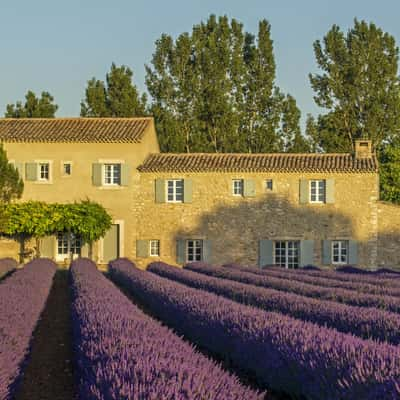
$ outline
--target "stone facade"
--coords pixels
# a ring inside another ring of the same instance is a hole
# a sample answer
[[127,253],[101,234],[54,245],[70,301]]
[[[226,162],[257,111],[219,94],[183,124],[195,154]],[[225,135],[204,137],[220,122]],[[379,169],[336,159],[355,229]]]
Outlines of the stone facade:
[[400,267],[400,206],[389,203],[379,202],[378,205],[378,235],[377,233],[378,241],[378,264],[382,267],[394,267],[392,266]]

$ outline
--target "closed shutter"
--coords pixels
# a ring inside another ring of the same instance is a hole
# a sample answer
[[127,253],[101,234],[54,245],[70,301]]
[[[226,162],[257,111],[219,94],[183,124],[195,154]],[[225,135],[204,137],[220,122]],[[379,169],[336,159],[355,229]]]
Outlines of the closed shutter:
[[309,202],[309,181],[305,179],[301,179],[299,183],[299,200],[300,204],[305,204]]
[[184,202],[187,203],[192,203],[192,188],[193,186],[192,179],[184,179]]
[[147,240],[137,240],[136,243],[136,256],[139,258],[147,258],[149,255],[149,241]]
[[203,240],[203,261],[206,263],[211,263],[211,249],[212,251],[211,244],[211,240]]
[[176,251],[176,262],[179,264],[184,264],[186,261],[186,241],[184,240],[177,240]]
[[301,240],[300,245],[300,266],[303,267],[309,265],[313,265],[314,261],[314,241],[312,240]]
[[121,164],[121,186],[129,186],[130,180],[130,165],[128,164]]
[[26,163],[25,172],[25,177],[27,181],[36,181],[38,178],[38,167],[37,163]]
[[349,240],[349,250],[348,261],[350,265],[357,265],[358,263],[358,245],[357,241],[351,240]]
[[53,259],[55,256],[56,239],[55,236],[48,236],[40,239],[40,253],[41,257],[45,257]]
[[95,163],[93,164],[92,165],[92,184],[95,186],[102,186],[103,182],[102,177],[102,164],[100,163]]
[[328,265],[332,264],[332,258],[331,254],[332,248],[332,241],[330,240],[323,240],[322,243],[322,262],[324,265]]
[[18,172],[18,173],[21,179],[22,177],[23,179],[24,174],[23,173],[23,163],[21,162],[18,162],[14,163],[14,166]]
[[263,239],[259,241],[259,266],[262,267],[266,265],[271,265],[274,263],[273,260],[273,241],[271,240],[265,240]]
[[256,194],[255,189],[255,181],[252,179],[245,179],[243,185],[244,183],[243,193],[244,197],[255,197]]
[[82,244],[80,256],[82,257],[86,257],[86,259],[89,255],[89,244],[87,243],[86,242],[83,246]]
[[155,199],[156,203],[165,203],[166,201],[165,184],[165,180],[163,179],[156,179],[155,182]]
[[327,179],[325,182],[325,201],[327,204],[331,204],[335,202],[335,179],[331,178],[332,179]]

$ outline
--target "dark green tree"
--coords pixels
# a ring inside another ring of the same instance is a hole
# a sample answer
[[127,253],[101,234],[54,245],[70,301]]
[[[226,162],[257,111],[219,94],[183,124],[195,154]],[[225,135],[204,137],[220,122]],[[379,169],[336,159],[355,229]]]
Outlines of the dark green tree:
[[127,67],[123,65],[119,67],[112,63],[110,72],[106,74],[106,83],[95,78],[89,79],[85,93],[85,98],[81,103],[81,117],[138,117],[146,115],[146,95],[139,96],[137,88],[133,83],[133,72]]
[[391,145],[388,145],[383,148],[380,153],[380,179],[381,199],[384,200],[400,204],[400,139],[398,142]]
[[[151,66],[146,66],[146,84],[152,98],[151,111],[155,118],[162,151],[189,152],[209,151],[214,152],[254,152],[283,151],[286,140],[282,140],[281,136],[284,119],[286,98],[275,84],[275,64],[269,23],[264,20],[260,22],[257,37],[243,30],[243,25],[234,19],[230,20],[225,16],[218,18],[212,14],[207,21],[194,26],[191,33],[183,33],[174,41],[171,36],[164,34],[156,42],[156,49],[153,55]],[[300,127],[286,124],[287,137],[295,137],[295,133]],[[295,130],[289,133],[290,128]]]
[[25,97],[25,103],[18,101],[14,104],[8,104],[6,107],[5,117],[10,118],[54,118],[56,112],[58,108],[58,104],[54,104],[54,99],[49,92],[42,92],[40,98],[37,97],[34,92],[29,90]]
[[0,143],[0,204],[10,203],[9,202],[22,196],[24,186],[23,181],[14,165],[8,162],[7,156],[6,152]]

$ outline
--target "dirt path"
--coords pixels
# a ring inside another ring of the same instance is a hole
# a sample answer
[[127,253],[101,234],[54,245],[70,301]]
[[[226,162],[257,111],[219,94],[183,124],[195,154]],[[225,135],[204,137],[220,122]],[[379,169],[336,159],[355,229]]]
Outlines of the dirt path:
[[46,307],[35,331],[30,358],[26,367],[25,372],[14,400],[71,400],[76,399],[72,366],[72,353],[70,311],[70,305],[68,281],[68,270],[58,270],[55,276],[52,288],[50,292]]

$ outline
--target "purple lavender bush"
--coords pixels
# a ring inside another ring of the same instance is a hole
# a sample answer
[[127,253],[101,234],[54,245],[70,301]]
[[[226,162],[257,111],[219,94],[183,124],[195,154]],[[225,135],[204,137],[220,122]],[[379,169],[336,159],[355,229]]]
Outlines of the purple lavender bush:
[[189,263],[183,267],[187,269],[210,276],[228,279],[257,286],[289,292],[309,297],[339,302],[354,306],[378,308],[393,312],[400,313],[400,299],[396,297],[370,294],[364,293],[357,293],[351,290],[339,288],[334,288],[322,287],[300,282],[263,275],[256,275],[252,273],[239,270],[217,267],[202,263]]
[[52,285],[52,281],[56,270],[56,264],[48,259],[39,258],[30,262],[22,269],[17,271],[6,280],[0,284],[0,395],[0,399],[5,400],[11,399],[23,370],[25,360],[28,354],[32,335],[45,304]]
[[18,265],[15,259],[11,258],[4,258],[0,259],[0,278],[4,277],[6,275],[15,269],[17,266]]
[[330,301],[326,301],[270,289],[250,285],[225,279],[203,275],[185,269],[177,268],[161,262],[154,262],[148,265],[147,270],[158,275],[198,289],[202,289],[244,304],[254,306],[269,311],[274,311],[306,321],[312,322],[335,329],[342,332],[350,333],[365,339],[371,339],[388,342],[395,345],[400,344],[400,315],[375,308],[357,307]]
[[117,260],[109,264],[112,279],[129,289],[133,295],[162,320],[193,342],[226,359],[237,367],[252,374],[261,384],[299,396],[304,396],[310,400],[331,400],[344,399],[383,400],[400,398],[400,349],[396,346],[365,340],[311,323],[298,320],[278,313],[268,312],[240,304],[208,292],[192,288],[135,268],[128,260]]
[[94,263],[88,259],[79,259],[72,263],[71,271],[73,299],[72,303],[73,341],[76,360],[80,399],[118,400],[122,399],[137,400],[200,400],[204,399],[239,400],[261,400],[264,396],[241,385],[236,377],[224,371],[215,363],[196,351],[193,347],[177,336],[170,330],[143,313],[106,278],[98,271]]

